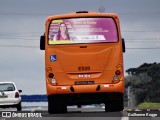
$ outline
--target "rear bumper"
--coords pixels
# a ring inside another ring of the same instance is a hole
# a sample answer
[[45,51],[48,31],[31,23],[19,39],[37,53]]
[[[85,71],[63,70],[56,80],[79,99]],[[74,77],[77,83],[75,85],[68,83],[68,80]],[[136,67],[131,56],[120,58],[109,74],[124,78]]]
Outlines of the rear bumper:
[[61,101],[63,103],[67,105],[83,105],[94,104],[109,103],[114,101],[118,102],[119,101],[123,101],[123,94],[121,93],[81,93],[77,94],[60,94],[52,95],[48,96],[48,100],[50,97],[54,97],[52,98],[57,99],[57,103]]
[[11,108],[9,107],[14,108],[18,106],[18,104],[13,104],[11,105],[0,105],[0,108]]
[[20,103],[21,101],[21,99],[19,98],[7,98],[5,99],[1,99],[0,102],[0,107],[14,107]]
[[73,94],[88,93],[122,93],[123,95],[124,91],[124,81],[119,81],[118,83],[112,84],[100,84],[84,85],[79,85],[63,86],[55,86],[48,83],[47,84],[47,95],[50,96],[48,95],[63,94]]

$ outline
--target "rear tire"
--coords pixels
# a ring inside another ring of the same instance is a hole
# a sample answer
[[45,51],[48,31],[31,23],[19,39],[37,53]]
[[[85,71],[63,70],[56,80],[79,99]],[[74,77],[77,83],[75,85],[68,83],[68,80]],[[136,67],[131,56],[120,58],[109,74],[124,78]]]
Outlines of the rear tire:
[[81,108],[81,105],[79,104],[78,103],[77,108]]
[[66,100],[62,97],[64,96],[56,95],[50,95],[52,96],[48,96],[48,110],[49,114],[60,113],[66,113],[67,111],[67,107],[64,100]]
[[18,103],[16,107],[17,109],[17,111],[22,111],[22,106],[20,101],[19,105]]
[[105,103],[105,111],[108,112],[114,112],[123,111],[124,107],[123,100],[123,96],[121,99],[117,100],[109,101]]

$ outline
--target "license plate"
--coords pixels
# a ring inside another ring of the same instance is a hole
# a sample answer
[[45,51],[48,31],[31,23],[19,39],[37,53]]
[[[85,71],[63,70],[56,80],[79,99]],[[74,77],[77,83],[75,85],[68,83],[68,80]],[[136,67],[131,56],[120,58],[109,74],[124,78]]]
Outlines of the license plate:
[[76,80],[75,85],[85,85],[94,84],[94,81],[77,81]]
[[2,96],[0,96],[0,98],[8,98],[8,96],[4,95]]

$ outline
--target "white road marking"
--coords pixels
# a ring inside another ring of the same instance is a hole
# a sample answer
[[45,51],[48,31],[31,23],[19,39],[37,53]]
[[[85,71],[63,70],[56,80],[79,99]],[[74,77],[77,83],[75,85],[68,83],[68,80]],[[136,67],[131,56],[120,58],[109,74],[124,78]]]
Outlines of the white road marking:
[[129,117],[122,117],[122,119],[120,120],[129,120]]

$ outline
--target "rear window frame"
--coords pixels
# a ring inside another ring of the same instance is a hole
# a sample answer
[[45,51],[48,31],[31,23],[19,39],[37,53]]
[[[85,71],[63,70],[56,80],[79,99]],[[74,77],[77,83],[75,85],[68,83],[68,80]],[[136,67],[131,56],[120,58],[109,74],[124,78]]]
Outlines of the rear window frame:
[[[93,17],[88,16],[90,17],[70,17],[66,18],[65,16],[65,18],[61,18],[55,19],[50,20],[50,23],[49,24],[47,34],[48,32],[47,37],[47,42],[49,46],[58,46],[63,45],[61,46],[65,45],[69,45],[84,44],[109,44],[118,43],[119,41],[119,33],[120,35],[118,28],[118,26],[114,18],[115,17],[110,16],[106,17],[105,15],[105,17],[101,16],[100,17],[96,16],[91,16]],[[60,44],[49,44],[49,29],[51,24],[53,20],[68,19],[74,19],[78,18],[76,19],[81,18],[112,18],[115,24],[116,29],[117,33],[117,42],[100,42],[90,43],[92,42],[88,43],[74,43]]]

